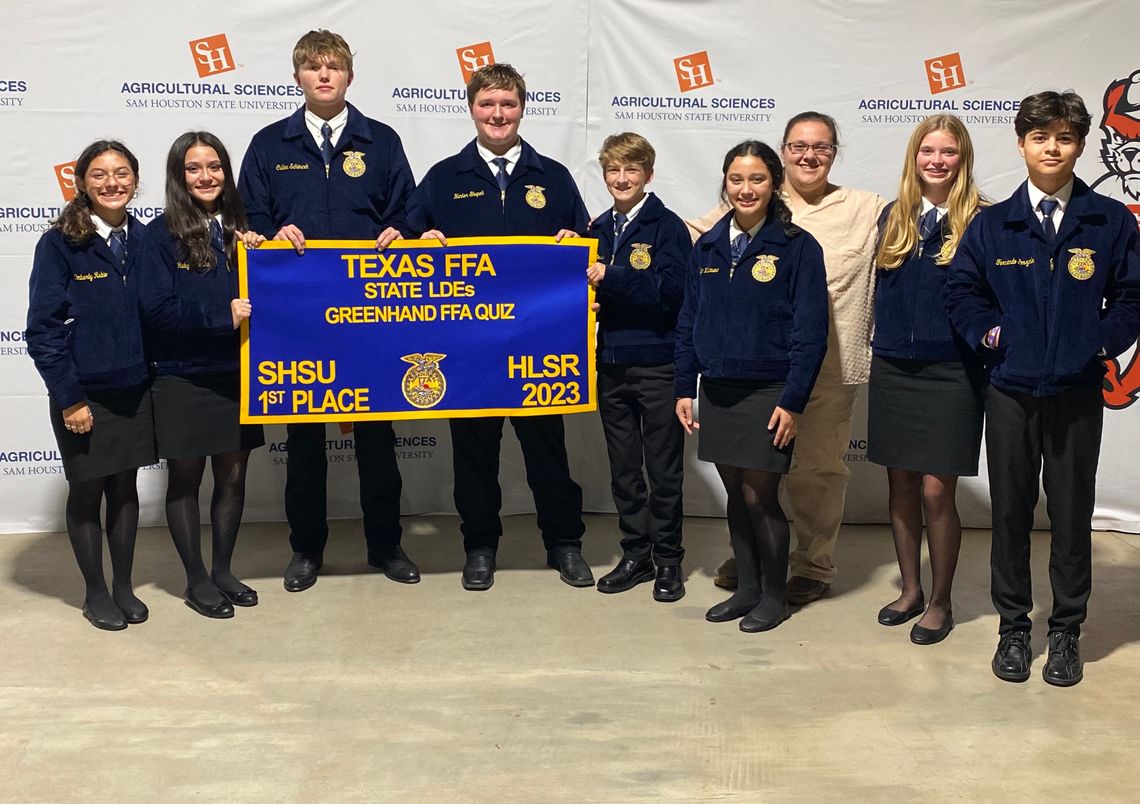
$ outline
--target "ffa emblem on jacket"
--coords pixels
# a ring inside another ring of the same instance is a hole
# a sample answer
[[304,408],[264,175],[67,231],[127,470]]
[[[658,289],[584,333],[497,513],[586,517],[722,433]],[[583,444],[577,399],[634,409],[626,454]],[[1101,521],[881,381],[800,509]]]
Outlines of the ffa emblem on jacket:
[[525,198],[526,203],[533,208],[538,209],[543,209],[546,205],[546,199],[543,192],[545,188],[541,186],[533,185],[526,185],[527,191]]
[[755,280],[761,282],[770,282],[776,275],[776,262],[779,258],[772,255],[759,255],[752,267],[752,275]]
[[1096,252],[1090,249],[1074,248],[1068,251],[1073,255],[1070,259],[1067,267],[1071,276],[1078,280],[1086,280],[1093,276],[1095,269],[1095,264],[1091,257]]
[[953,258],[954,254],[953,247],[951,241],[948,239],[943,242],[937,258],[937,261],[944,264],[949,262]]
[[645,270],[651,265],[651,257],[649,251],[651,244],[639,243],[634,243],[632,246],[633,250],[630,256],[629,261],[630,266],[637,270]]
[[364,152],[356,151],[344,151],[343,171],[352,178],[357,178],[363,175],[367,169],[363,159]]
[[447,355],[436,353],[414,353],[400,357],[402,361],[412,364],[402,378],[402,391],[405,398],[414,407],[422,409],[430,408],[441,402],[446,390],[446,380],[439,367],[439,362]]

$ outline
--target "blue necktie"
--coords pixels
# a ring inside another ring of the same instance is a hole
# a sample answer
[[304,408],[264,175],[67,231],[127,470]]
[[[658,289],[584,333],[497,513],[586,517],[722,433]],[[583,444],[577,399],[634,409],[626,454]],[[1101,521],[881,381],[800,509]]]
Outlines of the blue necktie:
[[1056,231],[1052,216],[1059,206],[1059,201],[1049,198],[1044,198],[1039,203],[1039,208],[1042,214],[1042,225],[1046,242],[1052,245],[1056,238]]
[[112,229],[108,244],[116,260],[120,266],[125,265],[127,253],[126,242],[126,233],[122,228]]
[[326,122],[322,126],[321,130],[322,138],[321,150],[327,176],[333,157],[333,145],[331,140],[332,130],[330,125]]
[[628,221],[628,216],[623,213],[615,211],[614,216],[614,243],[617,244]]
[[496,179],[501,193],[501,197],[505,197],[505,193],[507,188],[508,176],[506,169],[508,161],[505,157],[495,157],[492,161],[498,168],[496,175]]
[[222,227],[217,219],[212,218],[209,227],[212,244],[224,252],[225,248]]
[[733,239],[731,245],[731,255],[732,265],[735,266],[740,260],[749,242],[749,238],[748,234],[742,232]]
[[937,207],[933,207],[920,218],[919,229],[920,241],[925,242],[933,232],[937,230],[939,223]]

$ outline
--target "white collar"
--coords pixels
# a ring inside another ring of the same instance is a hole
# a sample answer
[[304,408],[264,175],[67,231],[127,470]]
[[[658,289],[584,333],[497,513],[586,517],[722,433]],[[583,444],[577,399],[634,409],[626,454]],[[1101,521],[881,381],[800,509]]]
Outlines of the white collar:
[[341,134],[347,122],[348,108],[347,104],[340,112],[327,120],[323,118],[306,108],[304,115],[306,126],[317,142],[318,146],[322,143],[323,137],[321,131],[324,124],[328,123],[331,129],[330,139],[334,147],[338,142]]
[[[628,213],[625,213],[627,225],[634,220],[634,219],[643,207],[649,196],[647,192],[638,203],[633,206]],[[616,215],[618,210],[612,209],[613,213]]]
[[[116,227],[111,226],[96,214],[91,213],[91,219],[98,235],[105,242],[109,244],[112,232]],[[129,238],[128,228],[129,224],[129,214],[124,219],[122,226],[118,227],[124,232],[124,236]]]
[[[522,143],[521,138],[510,149],[501,156],[507,160],[505,169],[508,175],[512,172],[514,167],[521,157],[522,149]],[[498,169],[494,162],[500,155],[494,153],[476,141],[477,150],[480,156],[488,165],[491,170],[492,174],[496,174]]]
[[[730,233],[729,240],[730,244],[740,234],[745,232],[739,228],[735,218],[735,213],[730,219]],[[758,223],[749,229],[746,233],[750,242],[754,239],[755,235],[767,220],[766,214]]]
[[1031,180],[1027,181],[1027,188],[1030,206],[1033,211],[1040,215],[1039,206],[1041,201],[1046,198],[1051,198],[1057,201],[1059,205],[1059,212],[1063,215],[1071,198],[1074,187],[1074,178],[1071,177],[1069,181],[1054,194],[1048,195],[1043,191],[1035,186]]

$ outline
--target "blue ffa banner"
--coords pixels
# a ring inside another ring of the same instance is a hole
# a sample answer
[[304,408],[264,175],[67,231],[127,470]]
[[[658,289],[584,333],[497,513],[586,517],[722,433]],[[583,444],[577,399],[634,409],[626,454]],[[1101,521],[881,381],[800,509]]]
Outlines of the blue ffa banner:
[[380,253],[371,241],[308,241],[301,256],[285,241],[271,241],[254,250],[238,249],[241,296],[251,299],[252,317],[242,325],[242,423],[276,423],[411,419],[585,412],[595,409],[594,317],[584,270],[596,259],[597,241],[590,239],[565,239],[557,245],[552,237],[454,238],[444,247],[434,240],[398,241]]

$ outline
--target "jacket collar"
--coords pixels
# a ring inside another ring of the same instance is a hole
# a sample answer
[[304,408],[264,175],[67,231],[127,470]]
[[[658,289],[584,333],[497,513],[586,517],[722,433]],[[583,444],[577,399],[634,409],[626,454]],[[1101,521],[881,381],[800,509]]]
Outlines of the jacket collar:
[[[775,215],[769,215],[761,227],[750,241],[741,258],[741,262],[765,250],[767,246],[783,246],[789,242],[782,223]],[[731,259],[731,246],[729,240],[729,233],[733,211],[729,210],[709,231],[703,239],[726,261]]]
[[[630,233],[637,231],[640,226],[655,224],[661,217],[664,205],[653,193],[649,192],[641,209],[633,220],[627,226],[622,235],[622,240],[628,239]],[[617,245],[613,243],[614,215],[613,206],[597,216],[590,224],[589,228],[594,236],[599,236],[608,244]]]
[[[484,180],[497,186],[497,181],[489,166],[481,157],[476,146],[477,141],[473,139],[457,154],[457,173],[474,173]],[[536,151],[525,141],[520,140],[522,147],[522,151],[518,161],[508,178],[508,186],[519,180],[530,171],[545,173],[545,169]]]
[[[374,139],[366,119],[351,103],[346,103],[348,115],[344,129],[339,139],[335,150],[338,152],[345,148],[352,141],[370,142]],[[303,105],[286,120],[284,138],[290,140],[300,139],[316,153],[316,145],[309,133],[305,120],[305,109]]]
[[[1094,192],[1078,177],[1074,177],[1073,190],[1057,235],[1056,243],[1060,243],[1075,231],[1079,225],[1103,217],[1102,213],[1093,209]],[[1027,230],[1043,241],[1040,221],[1030,203],[1028,191],[1028,179],[1019,186],[1013,197],[1005,216],[1004,225],[1005,229]]]

